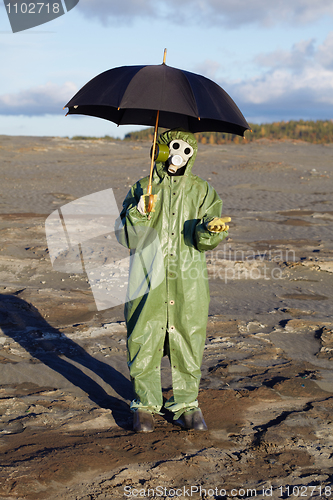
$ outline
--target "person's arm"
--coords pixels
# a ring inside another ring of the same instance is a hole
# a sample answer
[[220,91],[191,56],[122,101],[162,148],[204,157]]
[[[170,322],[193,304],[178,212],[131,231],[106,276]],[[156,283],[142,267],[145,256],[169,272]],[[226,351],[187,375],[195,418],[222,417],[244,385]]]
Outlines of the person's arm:
[[[222,206],[222,201],[214,189],[207,183],[205,198],[201,209],[204,214],[200,221],[198,223],[195,230],[196,245],[199,251],[205,251],[214,249],[228,234],[229,227],[221,220]],[[226,221],[227,218],[222,218]]]
[[[118,242],[124,246],[131,249],[137,247],[138,237],[139,233],[142,237],[142,227],[148,226],[149,228],[152,215],[147,210],[147,195],[142,195],[143,191],[139,180],[129,191],[123,203],[123,207],[119,217],[115,224],[115,232]],[[156,203],[156,194],[154,200]]]

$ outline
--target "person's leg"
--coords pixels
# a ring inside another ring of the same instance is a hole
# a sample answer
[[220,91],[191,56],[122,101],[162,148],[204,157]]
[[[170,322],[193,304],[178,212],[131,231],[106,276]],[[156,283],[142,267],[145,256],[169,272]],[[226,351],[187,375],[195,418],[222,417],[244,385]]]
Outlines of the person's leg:
[[154,429],[152,414],[160,412],[163,402],[161,383],[161,360],[163,355],[164,335],[159,336],[156,334],[149,335],[144,337],[145,341],[140,343],[141,338],[133,334],[129,336],[127,343],[128,347],[128,364],[131,378],[136,398],[132,402],[130,407],[134,413],[133,428],[138,432],[150,432]]
[[[193,332],[177,332],[175,328],[169,335],[169,354],[172,372],[172,377],[173,395],[165,405],[165,408],[174,413],[174,418],[181,426],[184,419],[183,427],[188,428],[197,428],[197,430],[206,430],[207,428],[198,405],[197,399],[201,374],[201,367],[206,333],[204,329],[199,329]],[[184,415],[183,419],[180,418]]]

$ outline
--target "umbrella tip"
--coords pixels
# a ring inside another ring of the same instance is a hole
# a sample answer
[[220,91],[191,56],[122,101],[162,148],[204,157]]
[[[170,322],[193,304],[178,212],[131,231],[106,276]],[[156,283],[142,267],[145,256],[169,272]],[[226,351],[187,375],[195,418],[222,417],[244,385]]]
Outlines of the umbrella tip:
[[167,48],[164,49],[163,64],[167,63],[166,62]]

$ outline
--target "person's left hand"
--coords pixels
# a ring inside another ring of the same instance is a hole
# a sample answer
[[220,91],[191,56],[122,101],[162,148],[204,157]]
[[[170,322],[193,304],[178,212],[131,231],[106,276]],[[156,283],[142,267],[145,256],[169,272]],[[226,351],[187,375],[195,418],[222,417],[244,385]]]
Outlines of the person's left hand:
[[211,232],[215,232],[218,233],[224,231],[228,231],[229,227],[226,223],[231,221],[231,217],[222,217],[220,218],[216,217],[206,225],[207,229]]

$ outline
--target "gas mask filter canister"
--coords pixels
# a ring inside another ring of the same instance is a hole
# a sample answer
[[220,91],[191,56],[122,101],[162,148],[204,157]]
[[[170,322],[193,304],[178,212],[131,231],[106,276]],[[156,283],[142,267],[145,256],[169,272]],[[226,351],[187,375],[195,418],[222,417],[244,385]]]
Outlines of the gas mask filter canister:
[[180,168],[186,165],[188,161],[193,155],[194,152],[192,147],[186,142],[180,139],[176,139],[169,143],[169,149],[170,151],[168,161],[169,165],[168,167],[168,171],[173,174]]

